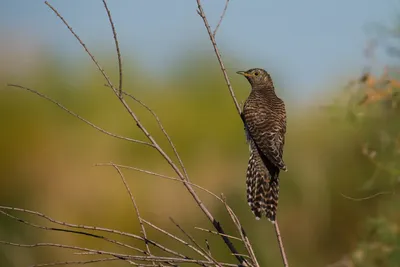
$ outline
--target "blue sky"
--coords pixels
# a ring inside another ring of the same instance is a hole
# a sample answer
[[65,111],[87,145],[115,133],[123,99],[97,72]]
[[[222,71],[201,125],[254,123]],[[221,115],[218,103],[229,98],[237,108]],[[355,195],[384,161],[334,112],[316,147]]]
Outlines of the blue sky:
[[[287,90],[306,94],[319,90],[321,86],[338,77],[359,74],[367,62],[362,52],[370,36],[366,31],[367,26],[374,23],[393,24],[400,13],[399,4],[394,1],[372,0],[301,0],[272,1],[268,0],[231,0],[226,16],[219,30],[217,38],[222,54],[230,55],[226,60],[227,69],[234,71],[254,67],[262,67],[273,72],[278,72],[283,81],[283,86]],[[212,53],[212,48],[207,36],[202,20],[196,13],[196,0],[141,0],[109,0],[109,6],[113,15],[119,36],[123,53],[138,56],[146,69],[156,69],[161,73],[174,63],[178,55],[199,52]],[[14,0],[0,2],[0,42],[17,35],[27,41],[20,45],[29,46],[32,39],[41,44],[46,43],[52,50],[67,58],[80,58],[84,56],[81,48],[62,24],[42,1],[30,0]],[[106,15],[100,0],[55,0],[49,2],[56,7],[88,45],[97,51],[113,49],[112,39]],[[216,25],[225,3],[225,0],[203,0],[205,10],[211,24]],[[239,67],[236,62],[243,62]]]

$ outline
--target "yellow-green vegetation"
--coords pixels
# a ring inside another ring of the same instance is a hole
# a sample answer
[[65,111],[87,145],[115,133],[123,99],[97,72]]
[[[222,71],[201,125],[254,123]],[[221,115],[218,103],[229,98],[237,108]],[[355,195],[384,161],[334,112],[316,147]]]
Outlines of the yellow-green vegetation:
[[[293,266],[326,266],[345,257],[353,264],[344,266],[400,266],[399,215],[399,195],[395,193],[399,186],[400,168],[400,130],[399,109],[392,95],[365,103],[356,102],[365,95],[365,89],[341,91],[348,81],[342,81],[337,84],[337,101],[325,99],[333,104],[326,108],[310,98],[311,108],[299,108],[288,101],[288,130],[285,158],[289,171],[281,174],[281,190],[278,217],[289,260]],[[110,167],[95,167],[94,163],[113,162],[173,175],[167,163],[151,148],[112,138],[101,133],[69,115],[56,106],[28,92],[2,85],[0,92],[0,204],[37,210],[58,219],[74,223],[101,226],[139,233],[140,228],[128,195],[116,172]],[[192,181],[218,194],[223,193],[240,218],[255,249],[262,266],[281,266],[280,257],[272,225],[265,220],[256,221],[247,205],[245,194],[245,175],[248,157],[248,150],[242,125],[215,61],[211,60],[196,66],[181,63],[165,78],[159,78],[125,62],[124,86],[127,91],[150,106],[159,116],[181,155]],[[41,91],[92,122],[111,132],[130,137],[146,140],[93,67],[74,70],[81,75],[76,79],[60,63],[44,57],[42,63],[22,77],[0,74],[1,85],[12,82]],[[181,184],[131,171],[124,171],[144,218],[164,228],[179,234],[168,218],[173,217],[203,245],[206,238],[216,259],[227,259],[229,255],[220,238],[194,229],[195,226],[212,228]],[[110,245],[94,239],[66,233],[53,233],[31,228],[0,215],[0,239],[19,243],[60,242],[104,249],[114,249]],[[29,249],[0,246],[0,266],[24,266],[44,261],[76,259],[69,251],[46,248]],[[146,126],[172,156],[172,151],[152,116],[134,101],[128,101]],[[237,235],[222,204],[200,191],[205,203],[232,234]],[[233,86],[240,102],[249,93],[246,81],[232,75]],[[172,246],[172,240],[151,230],[149,235],[163,243]],[[390,192],[362,200],[357,199],[373,195],[380,192]],[[106,64],[106,69],[112,69],[116,64]],[[116,82],[118,77],[114,71],[111,76]],[[112,263],[120,267],[124,263]]]

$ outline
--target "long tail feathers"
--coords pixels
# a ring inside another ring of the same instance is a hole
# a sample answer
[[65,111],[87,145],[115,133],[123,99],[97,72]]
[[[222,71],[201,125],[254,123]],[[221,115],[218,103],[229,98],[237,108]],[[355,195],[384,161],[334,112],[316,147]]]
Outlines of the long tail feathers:
[[260,219],[263,214],[272,222],[275,221],[278,203],[279,193],[279,169],[274,167],[269,171],[262,159],[259,155],[257,150],[251,149],[251,153],[248,165],[246,181],[247,187],[247,198],[249,206],[256,217],[256,219]]

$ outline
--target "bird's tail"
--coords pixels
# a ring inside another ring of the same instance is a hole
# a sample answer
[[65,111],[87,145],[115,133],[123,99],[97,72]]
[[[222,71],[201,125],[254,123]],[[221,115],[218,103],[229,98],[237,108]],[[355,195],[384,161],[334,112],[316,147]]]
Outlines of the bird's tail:
[[246,180],[247,188],[247,198],[249,206],[256,217],[256,219],[260,219],[263,214],[272,222],[275,222],[278,203],[279,193],[279,169],[274,166],[267,166],[258,153],[258,151],[252,149],[249,161]]

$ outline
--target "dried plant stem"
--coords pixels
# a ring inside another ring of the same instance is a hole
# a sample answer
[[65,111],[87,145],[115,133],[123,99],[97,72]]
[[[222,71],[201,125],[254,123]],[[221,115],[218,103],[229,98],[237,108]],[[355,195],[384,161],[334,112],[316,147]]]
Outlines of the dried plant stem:
[[122,97],[122,80],[123,76],[122,63],[122,58],[121,56],[119,44],[117,36],[117,32],[116,32],[114,23],[112,19],[111,13],[109,9],[105,0],[103,0],[103,3],[108,16],[111,27],[112,27],[113,37],[115,43],[117,55],[119,72],[119,84],[118,88],[119,93],[119,97]]
[[[121,178],[126,189],[130,197],[131,201],[133,205],[139,222],[142,232],[143,236],[145,241],[144,242],[146,247],[147,253],[150,256],[152,256],[147,240],[147,236],[145,228],[143,224],[142,218],[141,218],[139,210],[133,195],[128,184],[127,183],[125,178],[122,172],[119,168],[119,167],[112,163],[111,162],[112,165],[116,170]],[[153,265],[155,265],[155,262],[153,262]]]
[[[94,63],[102,74],[106,81],[108,85],[113,91],[120,101],[126,110],[136,123],[137,126],[147,138],[154,147],[159,153],[167,162],[176,173],[181,180],[182,180],[184,185],[200,208],[219,233],[225,234],[224,230],[218,221],[214,217],[208,209],[201,200],[193,188],[179,169],[171,159],[159,145],[156,141],[140,121],[136,114],[132,111],[130,107],[126,102],[121,93],[121,96],[116,88],[115,88],[110,79],[104,70],[80,38],[69,25],[65,19],[61,16],[59,12],[46,1],[45,3],[61,20],[82,46],[86,52],[91,58]],[[223,240],[233,254],[239,254],[235,247],[229,239],[225,236],[221,236]],[[242,257],[236,256],[240,263],[245,264],[245,259]],[[108,12],[109,19],[111,24],[113,25],[113,22],[111,18],[111,14]],[[115,40],[117,38],[115,32],[115,27],[112,26]],[[227,75],[226,77],[227,81],[229,82]]]
[[287,258],[284,247],[280,232],[280,231],[277,219],[274,224],[275,231],[276,235],[280,250],[284,267],[289,267],[288,261]]
[[22,89],[37,95],[42,98],[56,105],[63,110],[73,116],[82,121],[88,125],[101,132],[112,137],[123,140],[148,146],[153,147],[154,147],[154,145],[144,141],[133,139],[115,134],[105,130],[96,125],[77,114],[64,106],[62,104],[55,100],[42,93],[41,93],[36,90],[26,87],[14,84],[7,84],[7,86]]
[[173,150],[175,155],[178,160],[181,167],[185,175],[185,177],[189,182],[189,177],[185,167],[181,158],[176,148],[169,135],[165,129],[159,118],[155,112],[148,106],[144,103],[135,97],[133,95],[126,92],[123,92],[123,93],[141,105],[152,114],[152,115],[156,120],[159,127],[168,141],[170,145]]
[[224,78],[227,85],[232,98],[234,102],[236,108],[239,115],[241,114],[241,109],[239,105],[231,85],[229,77],[226,71],[226,69],[222,60],[222,58],[215,40],[215,36],[213,35],[212,31],[205,14],[202,7],[201,0],[195,0],[197,1],[198,9],[198,13],[201,18],[202,18],[212,44],[221,69],[223,73]]
[[213,37],[215,38],[217,32],[223,20],[227,10],[229,4],[229,0],[226,0],[225,6],[222,13],[219,21],[213,33]]

